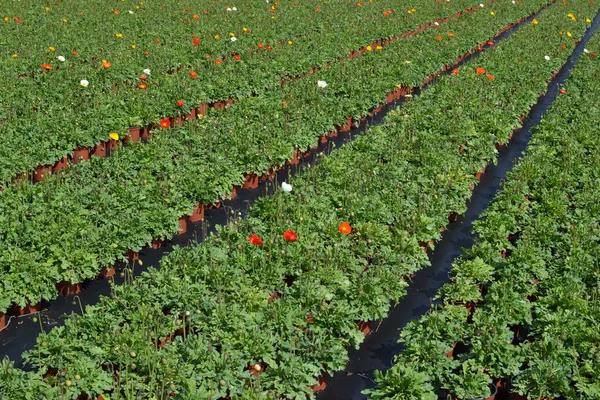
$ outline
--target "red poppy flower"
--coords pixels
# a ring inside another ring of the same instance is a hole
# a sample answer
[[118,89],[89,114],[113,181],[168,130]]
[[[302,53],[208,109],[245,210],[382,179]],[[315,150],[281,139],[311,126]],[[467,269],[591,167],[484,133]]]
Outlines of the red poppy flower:
[[160,41],[157,37],[156,39],[155,37],[154,42],[159,43],[160,43]]
[[562,50],[566,50],[566,46],[564,45],[562,45],[561,48]]
[[342,224],[340,224],[339,229],[338,227],[339,232],[345,235],[347,235],[351,233],[352,231],[352,229],[348,222],[342,222]]
[[234,54],[233,57],[235,60],[240,60],[241,58],[239,54]]
[[147,85],[144,83],[142,83],[138,85],[138,88],[143,90],[147,89]]
[[76,56],[78,55],[77,51],[73,51],[72,53],[75,57]]
[[255,246],[262,245],[264,244],[263,240],[253,233],[248,239],[249,243]]
[[199,75],[195,72],[193,71],[192,70],[189,74],[192,79],[196,79],[198,76]]
[[269,45],[268,45],[265,47],[269,50],[272,50],[272,47]]
[[286,230],[283,234],[283,236],[286,241],[293,242],[297,240],[298,236],[294,231],[290,230]]
[[192,44],[196,46],[200,45],[200,40],[199,38],[195,38],[192,43],[194,43]]
[[52,65],[48,64],[42,64],[41,67],[46,70],[51,70],[53,69]]
[[564,95],[568,93],[567,92],[565,89],[560,89],[559,92]]
[[184,101],[180,100],[177,101],[177,106],[179,107],[183,107],[185,103]]
[[222,60],[221,59],[218,59],[214,60],[214,62],[216,65],[220,65],[222,62]]
[[592,52],[591,51],[590,56],[594,57],[596,55],[594,54],[596,53]]
[[480,75],[484,75],[486,71],[485,70],[484,68],[480,67],[476,69],[476,73]]
[[171,124],[170,120],[168,119],[161,119],[160,122],[160,126],[164,129],[169,128]]
[[143,81],[145,81],[147,78],[147,76],[145,75],[141,75],[139,79]]

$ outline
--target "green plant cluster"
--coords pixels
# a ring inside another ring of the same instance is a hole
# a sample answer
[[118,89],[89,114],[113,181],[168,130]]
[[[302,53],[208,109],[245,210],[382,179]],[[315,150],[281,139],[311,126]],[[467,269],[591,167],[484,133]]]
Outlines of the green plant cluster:
[[[79,282],[96,276],[102,267],[111,266],[117,258],[123,259],[128,249],[138,251],[156,238],[169,238],[179,230],[178,218],[186,214],[190,215],[198,201],[208,204],[225,197],[234,187],[243,183],[245,173],[255,172],[260,175],[274,166],[283,165],[299,147],[304,150],[317,144],[318,138],[333,130],[335,124],[343,124],[347,116],[367,115],[370,109],[385,101],[386,93],[396,89],[398,84],[417,84],[434,72],[493,36],[505,26],[534,11],[541,4],[540,0],[525,0],[518,6],[508,3],[494,5],[495,14],[476,12],[451,21],[443,29],[452,29],[454,38],[441,29],[393,43],[379,51],[373,50],[360,57],[339,62],[311,76],[259,97],[245,98],[223,111],[217,111],[202,119],[179,128],[156,131],[148,144],[136,143],[125,147],[108,158],[94,158],[37,184],[12,185],[0,194],[0,232],[3,240],[0,246],[0,270],[5,278],[0,282],[0,310],[6,310],[13,302],[22,305],[56,297],[55,283],[62,281]],[[559,67],[567,53],[553,48],[550,54],[560,56],[546,65],[553,70]],[[478,157],[477,137],[466,140],[473,149],[468,153]],[[317,86],[318,80],[326,80],[330,85],[322,90]],[[411,64],[390,62],[408,57],[412,60]],[[581,21],[572,28],[583,30],[587,24]],[[449,39],[439,43],[435,37],[442,34]],[[453,141],[451,145],[460,146],[462,141]],[[479,159],[480,169],[486,164]]]
[[[600,34],[596,33],[590,40],[560,94],[536,130],[524,157],[508,176],[503,188],[475,226],[477,241],[453,266],[451,282],[441,289],[438,296],[443,302],[420,320],[410,323],[400,336],[406,348],[395,360],[396,364],[385,374],[377,373],[378,388],[368,391],[372,399],[405,399],[436,398],[441,391],[449,391],[455,398],[464,399],[490,396],[488,384],[512,382],[508,390],[531,399],[600,399],[600,333],[600,280],[598,276],[599,242],[600,167],[596,160],[599,154],[600,88],[597,84],[600,73],[600,58],[591,55],[600,50]],[[424,395],[415,395],[416,385],[428,385]],[[462,350],[448,358],[447,353],[457,344]],[[420,376],[420,383],[409,381],[414,376]],[[471,317],[465,305],[475,308]],[[578,11],[569,10],[577,17]]]
[[[478,170],[494,159],[497,142],[505,140],[546,87],[546,79],[567,57],[567,53],[552,50],[561,44],[555,30],[564,23],[563,9],[553,6],[538,16],[539,25],[527,25],[462,69],[458,75],[445,77],[419,97],[394,113],[381,126],[373,128],[292,180],[292,190],[259,200],[246,220],[234,216],[203,244],[179,249],[164,259],[160,270],[152,269],[124,285],[114,287],[112,296],[86,308],[84,316],[72,315],[64,326],[39,336],[36,347],[25,355],[33,373],[17,369],[6,359],[0,368],[0,394],[9,398],[77,398],[80,394],[115,399],[161,399],[172,395],[184,399],[239,399],[310,398],[317,377],[342,368],[347,360],[346,347],[359,345],[363,338],[354,321],[378,320],[386,316],[391,304],[405,293],[406,277],[429,263],[419,243],[437,238],[450,213],[463,212]],[[480,66],[503,77],[492,82],[475,71]],[[557,64],[542,62],[545,53],[554,55]],[[575,11],[590,11],[593,6],[579,5]],[[585,27],[581,25],[572,31],[579,38]],[[416,381],[425,382],[423,374],[415,374]],[[459,153],[458,146],[465,141],[466,149]],[[344,222],[348,223],[352,231],[341,229]],[[531,41],[537,44],[524,50]]]
[[[0,21],[0,35],[3,39],[0,56],[0,90],[3,94],[0,103],[0,136],[4,143],[0,151],[0,185],[5,188],[17,174],[33,171],[38,165],[51,165],[81,147],[91,147],[109,139],[109,133],[116,132],[123,137],[131,126],[157,124],[160,118],[186,113],[205,102],[228,99],[232,96],[244,97],[278,87],[282,78],[301,74],[323,65],[375,41],[396,35],[477,4],[472,0],[459,0],[439,4],[421,0],[410,3],[418,12],[408,14],[405,1],[396,0],[373,3],[366,1],[360,8],[353,2],[337,0],[324,4],[320,1],[287,2],[248,2],[236,5],[237,11],[227,11],[226,5],[234,6],[230,1],[206,2],[194,6],[184,1],[133,3],[115,3],[118,15],[109,7],[102,7],[79,0],[67,3],[26,6],[17,2],[0,6],[0,15],[11,15],[9,22]],[[54,69],[45,72],[41,64],[50,64]],[[102,59],[113,65],[108,69],[102,68]],[[382,11],[395,8],[394,13],[386,17]],[[13,14],[23,19],[22,25],[13,20]],[[213,62],[224,57],[225,61],[218,66]],[[80,85],[81,79],[90,82],[85,88]],[[199,74],[195,79],[190,76],[191,71]],[[65,57],[65,62],[58,61],[57,56]],[[137,88],[143,82],[147,89]],[[178,108],[178,100],[186,104]]]

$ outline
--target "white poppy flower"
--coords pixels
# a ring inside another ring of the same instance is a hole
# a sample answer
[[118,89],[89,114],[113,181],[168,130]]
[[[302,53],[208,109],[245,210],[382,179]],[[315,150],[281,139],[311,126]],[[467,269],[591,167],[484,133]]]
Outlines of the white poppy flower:
[[89,81],[84,79],[80,81],[80,85],[84,87],[88,87],[89,85]]
[[591,52],[589,50],[584,48],[584,50],[583,51],[587,54]]
[[144,74],[149,75],[151,74],[151,70],[149,69],[145,69],[143,70]]
[[480,7],[483,8],[484,8],[484,4],[482,3],[480,3]]
[[548,61],[550,61],[551,58],[550,57],[546,55],[544,58]]
[[135,13],[131,10],[127,11],[130,12],[128,13],[133,15]]
[[292,191],[293,188],[292,185],[285,182],[284,181],[281,185],[283,191],[288,193]]
[[319,88],[324,88],[328,86],[329,85],[325,82],[327,81],[318,81],[317,84]]
[[58,56],[57,59],[61,62],[65,62],[65,60],[66,60],[64,56]]
[[439,26],[439,23],[436,21],[435,20],[434,25]]
[[235,7],[232,8],[233,11],[237,11],[237,8]]
[[231,37],[230,41],[231,40],[233,42],[237,41],[237,39],[235,36]]
[[231,11],[233,10],[229,7],[227,7],[227,11]]
[[516,1],[514,0],[512,0],[512,4],[516,4]]

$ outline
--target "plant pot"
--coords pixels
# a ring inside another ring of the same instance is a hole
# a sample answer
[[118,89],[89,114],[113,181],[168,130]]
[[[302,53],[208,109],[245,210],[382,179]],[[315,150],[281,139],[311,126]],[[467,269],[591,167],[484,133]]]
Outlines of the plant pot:
[[260,180],[263,181],[272,180],[274,176],[275,173],[273,169],[270,169],[270,170],[259,177]]
[[153,239],[150,246],[151,248],[156,249],[160,248],[164,246],[164,241],[160,239]]
[[0,331],[5,328],[6,318],[5,314],[1,312],[0,313]]
[[185,121],[184,117],[178,116],[174,118],[173,123],[174,126],[178,126],[180,127],[184,125]]
[[492,384],[489,385],[491,394],[489,397],[483,398],[472,398],[468,400],[494,400],[498,392],[498,390],[496,386]]
[[254,173],[250,173],[245,175],[245,181],[242,187],[242,188],[246,189],[250,189],[257,188],[258,186],[259,180],[258,176]]
[[41,309],[41,303],[38,303],[34,305],[27,304],[26,306],[22,308],[16,304],[12,306],[11,310],[13,314],[19,315],[19,316],[32,314],[40,311]]
[[393,103],[396,98],[395,92],[393,92],[386,95],[386,99],[387,103]]
[[230,194],[226,195],[226,199],[232,200],[236,198],[237,196],[237,189],[235,186],[232,190],[232,192]]
[[109,269],[106,267],[102,267],[100,274],[99,273],[98,278],[102,279],[103,278],[108,278],[114,276],[116,272],[116,268],[114,265]]
[[187,229],[187,219],[189,219],[185,216],[184,216],[180,218],[179,219],[180,229],[178,230],[178,234],[182,234],[186,233]]
[[192,108],[189,113],[185,115],[185,119],[188,121],[193,120],[197,118],[197,110],[196,108]]
[[281,297],[281,293],[279,292],[274,292],[274,293],[270,295],[268,299],[268,303],[272,303],[275,300],[280,298]]
[[311,387],[314,393],[321,391],[325,389],[327,385],[326,380],[326,373],[325,373],[319,378],[318,379],[318,384]]
[[130,261],[134,261],[139,259],[139,253],[129,249],[127,251],[127,257]]
[[458,220],[459,214],[455,212],[449,213],[448,220],[450,223],[455,222]]
[[200,107],[196,108],[196,116],[201,116],[199,115],[205,116],[207,113],[207,103],[203,103],[205,102],[201,103]]
[[35,182],[39,182],[43,181],[47,179],[51,176],[52,171],[52,167],[50,166],[38,166],[35,170],[33,176],[34,183]]
[[93,150],[92,155],[98,157],[106,157],[107,152],[106,151],[106,144],[105,142],[101,142],[93,148]]
[[149,126],[142,128],[141,137],[145,139],[152,137],[150,132],[152,128]]
[[130,127],[128,130],[128,134],[124,140],[128,143],[135,143],[139,140],[141,136],[143,131],[143,127]]
[[370,323],[370,321],[358,321],[358,320],[354,322],[358,325],[359,330],[366,336],[367,335],[371,332]]
[[218,100],[214,102],[209,105],[216,110],[221,110],[225,109],[226,105],[226,102],[222,100]]
[[336,126],[337,131],[342,132],[348,132],[351,130],[352,126],[352,118],[350,117],[346,119],[346,121],[345,125],[341,126]]
[[200,203],[197,203],[197,206],[192,213],[192,214],[189,218],[189,222],[195,223],[201,221],[204,217],[204,205]]
[[300,160],[302,156],[302,152],[300,150],[296,150],[292,158],[286,162],[286,164],[291,165],[295,165],[299,164]]
[[108,150],[113,151],[117,151],[119,148],[118,141],[113,139],[110,139],[107,144],[107,146]]
[[68,167],[68,157],[65,156],[55,163],[55,164],[52,169],[54,173],[55,172],[60,171],[60,170],[69,168]]
[[73,154],[72,161],[74,163],[78,163],[84,160],[88,160],[89,158],[89,149],[85,148],[79,148],[81,149],[76,149]]
[[457,343],[454,343],[451,350],[447,352],[446,351],[446,355],[448,358],[452,358],[454,353],[455,348],[456,350]]
[[82,288],[82,284],[80,283],[74,283],[67,281],[62,281],[56,284],[56,288],[59,294],[62,295],[72,295],[80,293]]

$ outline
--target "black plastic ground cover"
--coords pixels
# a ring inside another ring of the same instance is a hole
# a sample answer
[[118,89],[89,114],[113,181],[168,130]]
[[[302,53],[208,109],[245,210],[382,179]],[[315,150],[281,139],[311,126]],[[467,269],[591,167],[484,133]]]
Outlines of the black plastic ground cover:
[[349,361],[344,371],[340,371],[327,381],[327,388],[317,396],[317,400],[362,400],[368,397],[360,392],[375,385],[373,378],[373,371],[378,370],[385,371],[392,367],[394,356],[402,350],[402,345],[397,343],[401,329],[409,322],[417,319],[430,310],[434,295],[441,286],[449,281],[448,275],[455,259],[461,255],[464,249],[472,248],[475,236],[472,232],[472,225],[478,218],[501,188],[500,183],[524,152],[536,127],[559,93],[559,89],[566,80],[592,34],[600,25],[600,10],[590,27],[558,74],[550,83],[546,95],[541,97],[525,119],[522,128],[515,131],[509,145],[501,148],[497,160],[497,165],[489,165],[481,180],[474,190],[466,214],[447,226],[439,241],[435,245],[434,251],[428,251],[431,266],[416,273],[407,293],[392,310],[386,319],[373,325],[374,332],[368,335],[358,350],[351,349],[349,353]]
[[[237,197],[233,200],[224,200],[221,208],[206,209],[204,221],[197,223],[187,222],[187,233],[176,236],[159,249],[144,248],[138,253],[143,265],[133,262],[116,264],[117,272],[113,278],[85,281],[80,295],[59,296],[56,300],[42,303],[42,312],[24,316],[7,316],[7,327],[0,332],[0,360],[6,356],[15,362],[15,366],[27,369],[23,364],[22,353],[32,348],[42,329],[46,332],[55,327],[62,325],[65,317],[73,313],[81,314],[86,305],[98,304],[100,296],[109,296],[111,292],[110,281],[114,279],[115,284],[122,284],[124,280],[124,270],[128,268],[137,276],[150,267],[158,267],[162,258],[172,252],[174,246],[187,246],[193,241],[202,242],[207,234],[214,231],[216,226],[223,225],[236,213],[243,217],[251,205],[260,197],[270,195],[280,183],[301,172],[306,166],[317,164],[319,153],[330,154],[332,150],[351,140],[359,134],[374,126],[381,124],[390,111],[401,106],[407,100],[403,98],[392,103],[387,104],[376,114],[352,128],[350,132],[340,133],[326,143],[321,144],[297,165],[291,165],[278,172],[274,180],[260,183],[257,189],[237,189]],[[429,301],[424,307],[417,302],[414,291],[428,290],[428,299],[432,297],[438,287],[448,280],[446,273],[450,266],[438,274],[436,280],[424,279],[423,274],[431,274],[438,264],[434,257],[433,266],[417,275],[407,296],[403,301],[403,314],[399,315],[398,307],[393,310],[386,322],[381,324],[379,332],[368,336],[360,351],[351,351],[346,371],[336,374],[335,379],[331,379],[327,389],[318,397],[322,399],[348,399],[355,398],[340,389],[334,389],[338,384],[345,386],[352,383],[339,378],[353,372],[372,374],[373,369],[383,369],[391,365],[392,356],[400,350],[395,345],[398,335],[397,329],[406,323],[394,322],[400,318],[403,322],[417,318],[429,309]],[[489,176],[496,173],[494,167],[487,172],[474,192],[465,221],[469,220],[472,208],[483,204],[477,215],[483,210],[497,189],[497,185],[490,192],[489,199],[481,199],[481,193],[488,184]],[[447,242],[458,223],[453,223],[442,237],[442,241],[436,245],[436,254],[448,253],[458,255],[462,247],[470,246],[468,242],[457,242],[455,246],[449,246]],[[531,20],[533,16],[496,38],[495,43],[508,37],[521,26]],[[369,351],[374,347],[385,348],[382,361]],[[479,51],[464,58],[456,67],[478,56]],[[355,384],[356,398],[360,398],[360,389],[369,387]],[[417,88],[411,93],[413,97],[418,96],[422,90]],[[393,332],[387,335],[383,334],[388,325]],[[579,54],[583,49],[578,46],[575,54]],[[342,396],[336,398],[336,391]],[[435,79],[425,87],[435,83]],[[466,235],[470,230],[470,226],[466,229]],[[491,46],[484,45],[483,50]],[[443,73],[449,75],[450,70]],[[517,146],[511,145],[510,150]],[[570,71],[571,67],[564,69]]]

